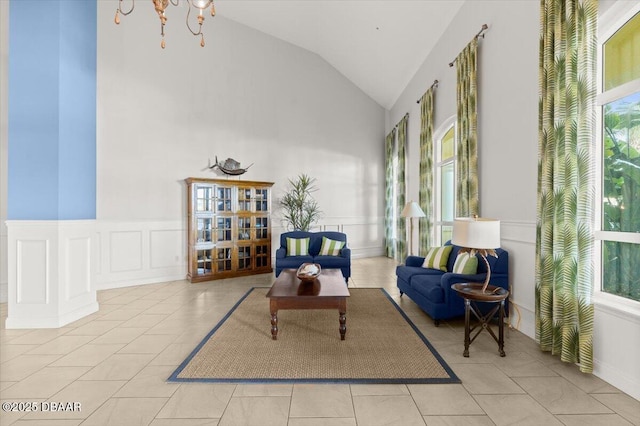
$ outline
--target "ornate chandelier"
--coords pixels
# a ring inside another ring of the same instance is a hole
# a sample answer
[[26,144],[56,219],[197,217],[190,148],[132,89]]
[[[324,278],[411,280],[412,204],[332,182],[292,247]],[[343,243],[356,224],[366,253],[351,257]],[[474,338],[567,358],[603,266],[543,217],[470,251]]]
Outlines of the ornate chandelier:
[[[187,27],[194,36],[201,36],[201,40],[200,44],[203,48],[205,45],[202,29],[202,25],[205,18],[202,12],[210,6],[211,17],[215,16],[215,10],[213,0],[185,0],[188,6],[186,21]],[[158,15],[161,23],[161,37],[162,35],[161,47],[164,49],[166,45],[164,38],[164,29],[167,19],[165,12],[170,3],[175,6],[178,6],[180,0],[155,0],[151,0]],[[123,0],[119,0],[118,8],[114,20],[116,24],[120,24],[120,14],[127,16],[134,10],[135,4],[135,0],[132,0],[132,5],[129,11],[124,11],[122,7]],[[198,27],[197,31],[194,31],[191,26],[189,20],[192,7],[199,10],[197,19],[198,23]]]

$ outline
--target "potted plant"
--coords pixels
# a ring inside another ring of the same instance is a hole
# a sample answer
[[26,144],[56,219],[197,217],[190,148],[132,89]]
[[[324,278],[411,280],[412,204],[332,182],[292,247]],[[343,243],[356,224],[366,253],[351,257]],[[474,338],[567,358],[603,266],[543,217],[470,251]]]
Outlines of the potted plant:
[[321,212],[311,193],[317,190],[314,184],[316,180],[303,173],[298,176],[295,180],[289,179],[289,183],[290,189],[281,199],[279,203],[283,210],[283,219],[289,229],[304,231],[309,231],[310,227],[320,218]]

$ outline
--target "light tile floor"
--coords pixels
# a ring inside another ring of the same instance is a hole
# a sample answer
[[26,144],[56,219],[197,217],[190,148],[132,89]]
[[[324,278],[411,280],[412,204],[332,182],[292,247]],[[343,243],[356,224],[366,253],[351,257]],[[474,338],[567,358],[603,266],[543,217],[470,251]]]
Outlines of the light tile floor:
[[[540,351],[533,340],[515,330],[506,331],[506,358],[499,357],[496,344],[485,332],[471,345],[469,358],[462,357],[464,328],[461,320],[443,322],[439,327],[407,297],[400,298],[395,283],[395,262],[385,258],[354,259],[351,287],[383,287],[388,291],[461,379],[463,384],[421,385],[393,385],[299,384],[291,385],[166,383],[166,379],[199,342],[250,287],[271,285],[272,274],[195,284],[180,281],[102,291],[98,293],[100,311],[58,330],[0,330],[0,402],[51,403],[81,402],[81,411],[53,412],[0,412],[0,425],[57,426],[96,425],[130,426],[279,425],[287,426],[464,425],[640,425],[640,402],[594,376],[581,374],[577,368]],[[6,303],[0,309],[1,324],[8,313]]]

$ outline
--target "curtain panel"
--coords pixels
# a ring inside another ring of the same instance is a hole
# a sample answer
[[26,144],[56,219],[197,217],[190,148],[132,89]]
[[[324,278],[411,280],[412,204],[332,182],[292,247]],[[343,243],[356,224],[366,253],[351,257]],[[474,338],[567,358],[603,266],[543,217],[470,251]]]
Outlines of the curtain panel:
[[395,194],[394,157],[396,134],[395,128],[385,137],[385,215],[384,219],[385,233],[385,252],[387,257],[392,258],[396,258],[396,250],[394,234],[395,224],[394,206]]
[[397,151],[397,178],[396,183],[397,209],[396,213],[397,227],[397,249],[395,259],[400,262],[404,262],[407,255],[406,232],[406,218],[402,217],[401,213],[404,208],[406,201],[406,173],[405,169],[408,122],[409,115],[407,113],[398,124]]
[[578,363],[582,372],[593,372],[593,267],[594,183],[595,157],[594,153],[596,80],[597,0],[540,0],[539,121],[538,187],[537,210],[535,292],[536,316],[536,337],[542,350],[559,355],[562,361]]
[[456,145],[457,149],[456,156],[456,217],[467,217],[475,214],[479,214],[478,189],[477,131],[477,50],[478,42],[476,37],[471,41],[456,58],[457,90],[457,122]]
[[431,87],[423,96],[420,101],[421,109],[420,148],[419,181],[419,204],[426,216],[419,219],[419,247],[418,252],[420,256],[425,256],[432,243],[433,214],[432,205],[433,179],[433,154],[434,150],[433,143],[434,110],[434,87]]

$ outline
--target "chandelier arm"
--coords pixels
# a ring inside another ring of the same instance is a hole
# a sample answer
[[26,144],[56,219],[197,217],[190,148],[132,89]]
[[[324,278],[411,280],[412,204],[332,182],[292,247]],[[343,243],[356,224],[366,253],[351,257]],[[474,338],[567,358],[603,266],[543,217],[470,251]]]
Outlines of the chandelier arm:
[[175,0],[175,2],[174,4],[174,0],[170,0],[170,3],[174,6],[178,6],[179,4],[179,0]]
[[189,1],[187,1],[188,7],[188,11],[186,17],[186,23],[187,27],[191,33],[195,36],[200,35],[202,35],[202,26],[203,25],[199,24],[199,28],[197,32],[193,31],[190,25],[189,20],[191,9],[192,6],[191,5]]
[[133,12],[135,5],[135,0],[132,0],[131,10],[130,8],[130,10],[126,12],[122,10],[122,6],[123,0],[119,0],[118,8],[118,12],[125,16],[126,16]]

